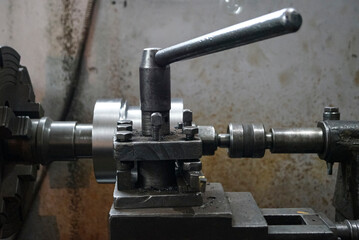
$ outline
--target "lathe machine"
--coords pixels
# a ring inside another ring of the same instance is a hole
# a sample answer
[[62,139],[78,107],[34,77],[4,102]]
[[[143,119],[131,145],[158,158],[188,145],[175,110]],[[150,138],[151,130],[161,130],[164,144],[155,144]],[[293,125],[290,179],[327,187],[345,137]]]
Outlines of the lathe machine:
[[[32,196],[32,183],[36,177],[38,163],[46,165],[54,161],[73,161],[79,158],[92,157],[96,179],[100,183],[114,183],[113,204],[109,213],[110,239],[328,239],[359,239],[359,204],[358,198],[359,180],[359,121],[340,121],[339,108],[325,106],[322,120],[318,121],[317,125],[306,128],[277,128],[265,129],[263,124],[229,124],[227,132],[218,134],[213,126],[204,126],[193,121],[192,110],[184,109],[182,99],[171,99],[170,64],[179,61],[194,58],[297,31],[302,23],[302,16],[294,9],[283,9],[164,49],[154,48],[144,48],[140,68],[140,106],[130,106],[123,99],[98,100],[94,108],[93,123],[87,124],[65,121],[54,121],[44,115],[41,105],[35,102],[35,97],[26,67],[20,65],[20,55],[10,47],[0,47],[0,154],[2,180],[0,221],[2,238],[15,236],[26,214],[29,200]],[[316,154],[328,164],[327,172],[331,175],[334,162],[340,164],[336,189],[337,222],[332,222],[325,215],[306,208],[260,209],[249,192],[224,192],[221,183],[208,183],[202,171],[201,156],[214,154],[217,148],[227,148],[230,158],[262,158],[267,148],[272,153]]]

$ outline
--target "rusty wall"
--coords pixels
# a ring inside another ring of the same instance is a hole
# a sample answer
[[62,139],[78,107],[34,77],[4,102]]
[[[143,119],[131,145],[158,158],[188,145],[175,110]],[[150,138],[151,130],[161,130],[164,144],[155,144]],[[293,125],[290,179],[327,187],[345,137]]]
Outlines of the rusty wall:
[[[182,0],[160,1],[131,0],[97,1],[90,21],[85,18],[92,1],[14,1],[0,1],[0,44],[14,46],[22,56],[22,63],[27,66],[34,85],[37,99],[42,102],[47,113],[54,118],[91,122],[94,103],[99,98],[125,98],[132,106],[139,103],[138,68],[142,49],[146,47],[163,47],[285,7],[294,7],[303,14],[303,24],[301,30],[297,33],[200,58],[172,64],[172,96],[184,98],[185,107],[193,110],[195,122],[202,125],[214,125],[219,132],[226,131],[228,122],[263,122],[266,127],[313,127],[321,118],[323,106],[330,104],[340,107],[343,119],[358,119],[359,113],[355,107],[359,102],[359,24],[359,3],[355,1],[339,1],[273,0],[269,1],[237,0]],[[314,155],[271,155],[267,153],[264,159],[229,159],[224,150],[219,150],[214,157],[203,158],[205,174],[210,181],[222,182],[226,191],[251,191],[261,207],[311,207],[318,211],[324,212],[333,218],[334,210],[331,204],[335,181],[336,167],[332,176],[327,176],[325,164]],[[98,185],[94,179],[91,160],[82,160],[77,163],[56,163],[50,167],[25,228],[22,236],[34,236],[38,239],[104,239],[107,235],[107,216],[112,200],[113,185]],[[87,25],[89,29],[88,34],[84,34]]]

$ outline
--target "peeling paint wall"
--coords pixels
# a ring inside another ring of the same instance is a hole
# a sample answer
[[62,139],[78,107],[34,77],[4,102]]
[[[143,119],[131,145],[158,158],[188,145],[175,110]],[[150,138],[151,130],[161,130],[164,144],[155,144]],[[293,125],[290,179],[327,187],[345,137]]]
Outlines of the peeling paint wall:
[[41,102],[45,110],[46,114],[54,119],[61,119],[63,114],[67,112],[67,108],[65,111],[66,102],[73,87],[73,74],[77,64],[80,49],[83,45],[85,17],[89,1],[73,1],[69,0],[55,1],[46,1],[40,0],[32,2],[21,0],[5,0],[0,2],[1,9],[0,20],[0,44],[10,46],[16,49],[21,55],[21,64],[27,66],[29,73],[31,77],[37,101]]
[[[164,47],[285,7],[294,7],[303,15],[303,25],[298,33],[171,65],[172,97],[183,97],[186,108],[193,110],[195,122],[202,125],[214,125],[218,132],[225,132],[229,122],[240,123],[247,122],[264,123],[266,127],[313,127],[322,116],[322,110],[325,105],[332,104],[340,107],[343,119],[354,120],[359,118],[359,113],[355,107],[359,102],[359,3],[355,1],[312,1],[276,0],[266,1],[182,0],[160,1],[131,0],[97,1],[87,39],[85,44],[83,32],[88,1],[24,1],[17,0],[0,2],[0,43],[12,46],[20,52],[23,64],[28,68],[38,100],[42,102],[47,114],[58,120],[66,114],[68,119],[91,123],[93,109],[96,99],[121,97],[128,100],[131,105],[139,105],[138,70],[142,49],[146,47]],[[223,183],[226,191],[251,191],[261,207],[310,207],[334,217],[334,210],[331,204],[335,181],[336,167],[333,176],[327,176],[325,163],[314,155],[271,155],[267,153],[264,159],[228,159],[225,150],[219,149],[215,156],[203,158],[205,174],[210,181]],[[51,226],[47,228],[47,233],[61,239],[103,239],[107,237],[107,216],[112,200],[113,185],[99,185],[95,183],[91,161],[82,160],[77,163],[58,163],[51,166],[23,234],[32,234],[39,237],[44,229],[41,222]],[[81,51],[81,47],[85,47],[73,99],[69,108],[65,108],[69,92],[73,90],[72,75]]]

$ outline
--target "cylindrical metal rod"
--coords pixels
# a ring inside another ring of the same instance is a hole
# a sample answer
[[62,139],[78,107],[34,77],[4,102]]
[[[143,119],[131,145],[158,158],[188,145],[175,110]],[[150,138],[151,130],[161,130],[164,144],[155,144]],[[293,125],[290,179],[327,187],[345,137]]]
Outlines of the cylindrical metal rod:
[[46,121],[46,123],[39,128],[37,134],[37,144],[39,145],[41,144],[42,153],[48,164],[52,161],[67,161],[76,160],[75,153],[74,137],[75,135],[76,122],[68,121],[50,121],[48,126],[46,119],[40,119],[40,124],[42,121]]
[[158,65],[165,66],[171,63],[183,60],[201,56],[225,50],[263,40],[290,33],[295,32],[299,29],[302,23],[302,17],[295,9],[287,8],[241,23],[216,31],[188,41],[183,42],[178,44],[158,51],[155,55],[155,60]]
[[217,139],[218,143],[218,147],[224,148],[228,148],[230,145],[230,134],[218,134],[218,139],[217,137],[218,141]]
[[54,161],[71,161],[80,158],[92,158],[92,124],[77,124],[77,122],[63,121],[53,121],[49,118],[43,117],[44,118],[32,120],[32,134],[31,138],[15,139],[17,140],[11,139],[6,142],[8,150],[9,160],[13,160],[18,158],[22,159],[26,162],[48,164]]
[[340,223],[336,223],[336,229],[337,237],[340,237],[340,239],[345,240],[350,240],[359,239],[359,220],[345,220],[344,222]]
[[36,129],[36,138],[35,142],[37,155],[34,155],[41,159],[41,164],[47,164],[53,161],[69,161],[81,158],[92,157],[92,124],[77,124],[77,122],[53,121],[51,119],[44,117],[38,121]]
[[74,144],[75,146],[75,156],[78,158],[87,158],[87,157],[91,158],[92,156],[92,124],[77,124],[75,128]]
[[323,151],[324,145],[323,131],[319,128],[272,128],[270,131],[271,137],[266,135],[266,141],[271,141],[271,143],[267,142],[266,146],[270,146],[271,153],[320,153]]
[[165,135],[169,134],[170,130],[170,117],[169,115],[171,107],[171,94],[170,67],[168,66],[163,67],[157,66],[154,59],[154,55],[159,50],[156,48],[144,48],[142,59],[139,70],[140,80],[140,94],[142,117],[142,134],[146,136],[150,136],[152,128],[151,119],[151,114],[157,112],[161,114],[163,118],[163,123],[160,128],[161,134]]

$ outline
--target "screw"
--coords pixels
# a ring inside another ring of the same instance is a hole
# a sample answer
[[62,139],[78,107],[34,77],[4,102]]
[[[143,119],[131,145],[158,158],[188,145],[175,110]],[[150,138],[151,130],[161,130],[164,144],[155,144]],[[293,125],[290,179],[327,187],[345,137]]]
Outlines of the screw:
[[117,131],[132,131],[133,129],[132,125],[128,124],[118,124],[117,127]]
[[323,117],[323,119],[324,121],[329,120],[340,120],[340,115],[339,108],[337,107],[328,107],[328,106],[324,108]]
[[194,139],[194,135],[197,134],[198,134],[198,127],[190,126],[187,126],[183,127],[183,132],[186,136],[186,140],[192,140]]
[[132,138],[132,132],[130,131],[118,131],[116,134],[116,140],[122,142],[127,142],[131,140]]
[[153,140],[158,141],[160,140],[160,131],[162,123],[162,117],[161,113],[157,112],[151,114],[152,133],[152,136]]
[[191,126],[192,124],[193,116],[192,111],[188,109],[184,109],[183,112],[183,126]]

